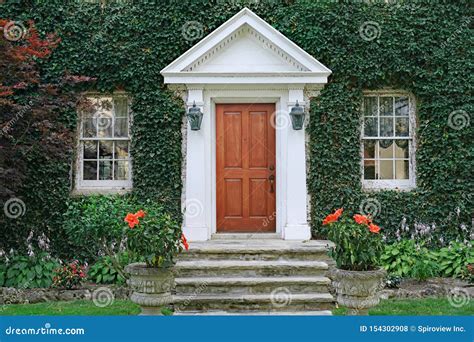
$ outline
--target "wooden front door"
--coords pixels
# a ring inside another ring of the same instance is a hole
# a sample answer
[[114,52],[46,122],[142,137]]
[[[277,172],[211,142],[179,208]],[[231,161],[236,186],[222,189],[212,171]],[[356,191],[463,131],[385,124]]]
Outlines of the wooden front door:
[[275,111],[275,104],[216,104],[216,152],[217,228],[217,232],[275,232],[276,220],[275,142],[275,128],[271,123],[272,115]]

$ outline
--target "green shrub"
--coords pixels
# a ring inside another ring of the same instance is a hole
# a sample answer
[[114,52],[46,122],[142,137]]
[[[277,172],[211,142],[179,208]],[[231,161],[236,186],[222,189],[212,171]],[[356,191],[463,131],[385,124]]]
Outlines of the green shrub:
[[434,261],[429,258],[425,257],[417,258],[412,268],[411,267],[410,277],[418,280],[423,281],[429,278],[439,275],[439,265]]
[[90,196],[72,199],[68,203],[66,212],[64,215],[64,228],[67,234],[69,241],[77,247],[73,257],[92,262],[96,260],[99,255],[115,255],[123,247],[124,229],[124,224],[123,219],[127,212],[135,209],[134,199],[129,196],[120,196]]
[[93,282],[99,284],[124,284],[126,277],[126,275],[123,270],[126,265],[132,261],[127,253],[119,253],[115,258],[108,256],[101,257],[98,261],[91,266],[88,272],[88,279]]
[[59,260],[50,257],[47,253],[43,252],[36,255],[29,256],[19,255],[15,255],[6,261],[6,258],[0,265],[0,286],[20,288],[46,288],[51,286],[53,279],[53,272],[59,265]]
[[459,242],[451,242],[449,246],[440,249],[431,253],[432,257],[439,265],[441,275],[447,277],[452,277],[464,279],[470,279],[470,274],[467,266],[474,263],[474,249],[471,242],[467,243],[467,244]]
[[428,250],[424,247],[422,245],[417,247],[416,241],[405,239],[399,242],[385,246],[384,252],[381,257],[382,266],[386,269],[389,274],[397,275],[401,277],[411,277],[412,270],[418,258],[422,256],[428,257]]

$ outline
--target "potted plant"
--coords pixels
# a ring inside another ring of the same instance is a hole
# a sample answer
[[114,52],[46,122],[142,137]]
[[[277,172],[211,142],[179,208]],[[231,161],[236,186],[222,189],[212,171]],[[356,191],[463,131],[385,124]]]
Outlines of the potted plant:
[[337,268],[331,270],[330,275],[333,281],[333,285],[336,291],[338,304],[348,307],[351,314],[366,314],[369,308],[379,304],[379,291],[383,288],[386,271],[379,266],[379,260],[383,250],[383,244],[379,233],[381,228],[375,224],[369,216],[357,214],[352,217],[344,215],[342,208],[330,214],[323,220],[323,225],[328,225],[328,238],[336,245],[329,253],[335,259]]
[[178,224],[172,220],[168,214],[152,211],[145,213],[142,209],[137,212],[127,214],[124,221],[128,223],[127,236],[127,247],[132,254],[146,262],[133,263],[126,266],[125,270],[129,275],[128,283],[132,291],[130,299],[141,306],[142,315],[160,315],[165,307],[172,302],[171,291],[174,287],[174,277],[173,268],[175,256],[184,248],[187,250],[189,246]]

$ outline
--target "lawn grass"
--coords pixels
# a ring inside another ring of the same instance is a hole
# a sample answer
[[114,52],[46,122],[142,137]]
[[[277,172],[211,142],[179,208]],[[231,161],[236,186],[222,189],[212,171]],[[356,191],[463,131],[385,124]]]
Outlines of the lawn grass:
[[[445,315],[450,316],[469,315],[473,315],[474,311],[474,301],[470,301],[465,305],[458,308],[452,306],[446,298],[426,298],[422,299],[394,299],[382,300],[379,305],[369,310],[369,315],[393,315],[398,316],[411,315],[415,316],[424,315]],[[347,315],[348,309],[344,307],[340,307],[332,311],[334,315]]]
[[[107,315],[137,315],[140,311],[139,306],[127,300],[116,300],[109,306],[102,308],[95,306],[92,301],[82,300],[68,302],[54,302],[31,304],[13,304],[0,307],[0,315]],[[465,305],[459,308],[453,307],[446,298],[425,298],[423,299],[408,299],[404,300],[396,299],[382,300],[378,306],[369,310],[369,315],[446,315],[450,316],[463,315],[472,315],[474,312],[474,301],[471,301]],[[348,308],[340,307],[333,310],[333,315],[347,315]]]
[[95,306],[92,301],[84,300],[77,300],[79,301],[63,302],[51,302],[31,304],[13,304],[0,307],[0,315],[50,315],[54,316],[63,315],[92,315],[96,316],[103,315],[137,315],[140,311],[139,306],[127,300],[116,300],[110,305],[102,308]]

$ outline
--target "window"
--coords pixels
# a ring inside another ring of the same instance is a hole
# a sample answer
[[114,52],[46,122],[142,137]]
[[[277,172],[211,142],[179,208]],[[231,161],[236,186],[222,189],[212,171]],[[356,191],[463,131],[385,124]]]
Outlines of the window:
[[81,114],[80,130],[78,186],[79,189],[122,189],[131,188],[131,173],[129,121],[128,99],[125,95],[115,96],[108,97],[89,97],[92,106],[91,110],[84,110]]
[[368,188],[398,188],[402,189],[413,188],[415,184],[414,163],[414,141],[413,136],[415,123],[413,98],[406,93],[386,94],[367,94],[363,100],[363,130],[362,134],[363,172],[363,187]]

